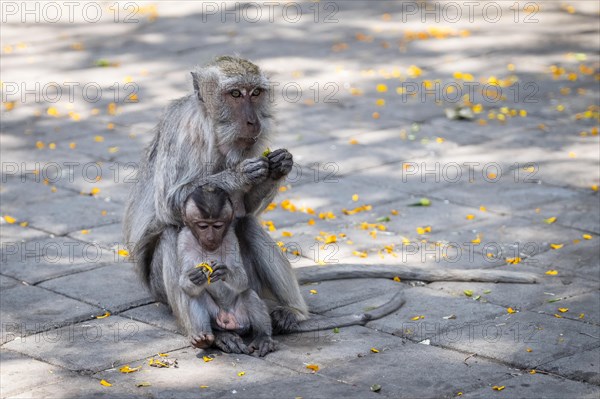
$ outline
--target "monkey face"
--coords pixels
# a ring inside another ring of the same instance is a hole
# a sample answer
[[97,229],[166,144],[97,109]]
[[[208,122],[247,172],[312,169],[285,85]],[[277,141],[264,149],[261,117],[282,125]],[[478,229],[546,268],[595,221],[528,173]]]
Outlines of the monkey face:
[[262,132],[262,125],[259,110],[266,96],[265,90],[259,87],[246,86],[242,87],[236,87],[225,90],[222,94],[223,100],[226,103],[226,107],[231,110],[230,119],[235,126],[237,131],[236,144],[244,147],[251,147],[257,142],[258,138]]
[[191,230],[203,249],[210,252],[217,250],[221,246],[228,228],[229,221],[214,219],[201,219],[194,222],[190,227]]

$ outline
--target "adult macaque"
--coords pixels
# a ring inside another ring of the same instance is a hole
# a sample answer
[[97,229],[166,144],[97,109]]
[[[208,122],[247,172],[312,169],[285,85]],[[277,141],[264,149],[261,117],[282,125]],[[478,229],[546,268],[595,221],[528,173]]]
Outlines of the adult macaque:
[[192,72],[194,93],[172,102],[155,130],[153,139],[140,166],[124,219],[124,235],[139,274],[157,300],[171,304],[170,296],[176,295],[164,282],[172,281],[177,272],[177,230],[183,223],[184,202],[197,186],[211,183],[227,191],[233,200],[236,216],[246,215],[243,226],[235,229],[239,239],[247,244],[242,246],[242,258],[251,286],[260,296],[272,298],[270,310],[274,331],[287,331],[299,321],[307,318],[307,309],[287,258],[281,256],[272,261],[263,255],[275,246],[273,239],[262,229],[256,217],[272,200],[282,179],[290,172],[293,163],[291,154],[285,150],[277,150],[264,157],[259,156],[265,150],[273,119],[269,92],[272,90],[267,79],[257,66],[247,60],[227,56],[219,57],[204,67]]
[[[231,226],[235,222],[233,204],[224,190],[212,185],[204,185],[194,190],[184,205],[184,227],[178,235],[177,245],[179,274],[177,281],[167,282],[175,295],[171,295],[169,302],[177,318],[187,331],[191,339],[192,345],[198,348],[206,348],[214,346],[226,352],[243,353],[248,354],[256,351],[259,356],[263,356],[275,349],[275,343],[272,339],[272,330],[270,317],[266,306],[254,290],[249,288],[247,275],[241,260],[238,241]],[[252,333],[252,341],[247,347],[240,336]]]
[[[286,257],[279,251],[272,251],[276,244],[256,218],[273,199],[282,180],[291,170],[293,163],[291,154],[283,149],[274,151],[265,157],[260,156],[268,142],[273,118],[269,94],[272,89],[266,77],[255,64],[241,58],[224,56],[192,72],[194,93],[172,102],[154,132],[154,138],[147,149],[138,171],[137,180],[132,190],[124,219],[124,236],[140,276],[157,300],[169,304],[176,315],[186,314],[182,309],[189,294],[178,284],[181,273],[178,261],[178,230],[184,225],[185,201],[197,187],[210,184],[227,192],[232,201],[236,221],[234,231],[239,243],[241,259],[250,290],[256,293],[268,308],[274,332],[293,332],[307,328],[308,310],[300,291],[297,279]],[[426,280],[419,270],[404,269],[392,266],[378,270],[372,266],[346,269],[337,266],[315,269],[309,281],[320,281],[324,279],[398,276],[402,278]],[[351,316],[351,323],[364,324],[369,317],[380,316],[403,303],[397,295],[388,305],[367,315]],[[488,271],[458,271],[448,276],[455,280],[487,278]],[[508,273],[493,276],[494,281],[514,281]],[[210,342],[210,336],[198,338],[199,346]],[[202,285],[201,276],[196,272],[193,285]],[[183,320],[190,332],[195,330],[191,320]],[[230,351],[244,352],[242,346],[228,347]],[[193,300],[190,307],[198,306],[198,313],[205,310]],[[535,279],[529,275],[522,278],[528,282]]]

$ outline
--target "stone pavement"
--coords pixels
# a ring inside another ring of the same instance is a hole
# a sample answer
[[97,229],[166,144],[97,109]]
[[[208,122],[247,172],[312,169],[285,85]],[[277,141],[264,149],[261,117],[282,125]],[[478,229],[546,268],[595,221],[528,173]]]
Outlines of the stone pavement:
[[[598,398],[600,394],[600,339],[599,70],[598,2],[565,0],[524,2],[313,2],[229,3],[228,13],[221,2],[89,3],[29,3],[2,2],[1,249],[1,397],[47,398],[106,397],[314,398],[347,397]],[[360,327],[277,337],[282,348],[262,359],[190,348],[165,306],[153,302],[125,260],[121,231],[123,209],[141,152],[168,101],[190,92],[189,67],[231,52],[253,59],[269,72],[277,85],[278,133],[271,148],[288,147],[298,164],[265,220],[273,222],[272,237],[281,242],[295,267],[334,263],[401,263],[423,268],[484,268],[537,273],[541,281],[534,285],[448,282],[426,283],[377,279],[336,281],[301,287],[313,312],[327,316],[365,310],[384,302],[400,288],[408,301],[398,312]],[[161,353],[177,360],[179,368],[151,368],[147,360]],[[464,113],[468,120],[446,118],[446,110]],[[119,372],[124,365],[142,368],[134,373]]]

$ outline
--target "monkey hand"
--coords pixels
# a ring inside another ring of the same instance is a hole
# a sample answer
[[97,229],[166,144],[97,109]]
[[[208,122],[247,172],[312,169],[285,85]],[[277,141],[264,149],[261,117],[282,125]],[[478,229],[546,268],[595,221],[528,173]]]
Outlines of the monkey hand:
[[196,268],[190,269],[187,273],[189,280],[194,284],[199,286],[209,282],[209,277],[211,282],[215,282],[219,280],[224,280],[226,275],[230,271],[225,265],[212,261],[210,264],[213,271],[209,273],[206,268]]
[[258,356],[263,357],[269,353],[275,351],[277,348],[277,341],[273,340],[270,336],[262,335],[257,337],[250,343],[249,348],[252,352],[257,354]]
[[292,154],[285,149],[278,149],[268,154],[267,157],[269,164],[269,176],[274,180],[278,180],[287,175],[291,170],[293,166],[293,159]]
[[230,270],[225,264],[219,263],[215,261],[211,261],[210,264],[213,270],[212,274],[210,276],[211,282],[215,282],[221,280],[225,281],[227,276],[230,271]]
[[256,158],[247,159],[243,161],[238,165],[237,169],[242,179],[242,184],[253,186],[264,181],[267,177],[269,173],[269,162],[266,157],[258,157]]

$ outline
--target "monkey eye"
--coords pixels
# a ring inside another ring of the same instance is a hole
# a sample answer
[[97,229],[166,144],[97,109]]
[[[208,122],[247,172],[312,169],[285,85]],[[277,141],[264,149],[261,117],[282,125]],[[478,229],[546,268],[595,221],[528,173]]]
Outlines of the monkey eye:
[[262,90],[259,88],[257,88],[253,90],[251,94],[253,96],[259,96],[261,94]]
[[206,230],[208,229],[208,225],[204,224],[200,224],[197,226],[201,229],[199,230]]
[[222,223],[217,223],[213,225],[214,228],[218,230],[219,229],[223,228],[224,226],[224,224]]
[[236,98],[241,96],[241,94],[240,90],[235,89],[231,91],[231,95]]

